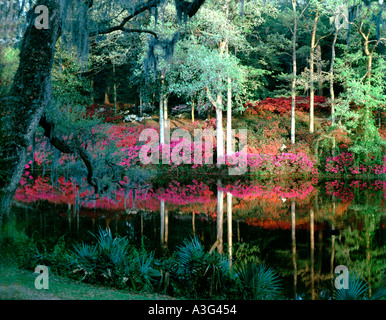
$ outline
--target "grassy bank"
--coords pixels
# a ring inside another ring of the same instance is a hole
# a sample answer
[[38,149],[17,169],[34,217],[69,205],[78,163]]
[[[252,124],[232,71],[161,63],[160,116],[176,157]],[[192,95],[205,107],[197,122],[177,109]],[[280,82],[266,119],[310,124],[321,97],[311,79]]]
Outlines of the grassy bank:
[[49,289],[43,289],[39,290],[35,288],[34,283],[38,274],[18,268],[15,263],[2,261],[0,264],[0,300],[147,300],[154,299],[158,300],[171,299],[170,297],[156,294],[136,294],[126,291],[83,283],[63,277],[51,274],[49,276]]

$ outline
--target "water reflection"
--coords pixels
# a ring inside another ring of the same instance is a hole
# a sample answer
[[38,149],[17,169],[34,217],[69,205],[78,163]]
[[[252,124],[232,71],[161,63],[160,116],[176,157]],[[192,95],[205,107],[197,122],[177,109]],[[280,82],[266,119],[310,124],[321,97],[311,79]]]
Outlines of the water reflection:
[[[2,237],[8,237],[23,232],[37,240],[43,239],[48,247],[56,242],[63,234],[68,241],[92,241],[89,231],[95,232],[98,226],[105,227],[140,244],[141,239],[159,255],[171,253],[186,238],[195,233],[209,250],[218,250],[234,261],[243,254],[252,255],[276,269],[284,280],[286,297],[293,299],[320,299],[325,293],[327,281],[333,279],[335,266],[342,264],[362,275],[369,283],[369,296],[372,292],[373,286],[381,279],[385,264],[385,208],[386,182],[377,180],[361,182],[353,181],[331,181],[315,183],[308,181],[269,181],[265,183],[244,184],[240,183],[227,184],[217,181],[211,185],[195,182],[189,186],[182,186],[177,183],[172,184],[167,188],[147,191],[147,195],[138,191],[128,199],[124,196],[125,204],[104,199],[100,202],[83,203],[78,199],[60,195],[52,202],[42,202],[40,198],[24,202],[20,194],[9,217],[4,217],[2,228]],[[242,253],[242,244],[250,244],[248,251]]]

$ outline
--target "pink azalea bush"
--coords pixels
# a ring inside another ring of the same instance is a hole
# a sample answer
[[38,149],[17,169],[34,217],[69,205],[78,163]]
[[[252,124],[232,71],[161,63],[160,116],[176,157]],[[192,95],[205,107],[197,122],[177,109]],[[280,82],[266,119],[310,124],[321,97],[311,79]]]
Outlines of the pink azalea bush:
[[345,173],[358,174],[369,173],[378,175],[386,173],[386,156],[384,156],[382,165],[378,164],[370,165],[359,164],[359,166],[355,164],[354,157],[353,153],[348,152],[344,152],[336,156],[327,158],[325,168],[326,172],[333,173]]

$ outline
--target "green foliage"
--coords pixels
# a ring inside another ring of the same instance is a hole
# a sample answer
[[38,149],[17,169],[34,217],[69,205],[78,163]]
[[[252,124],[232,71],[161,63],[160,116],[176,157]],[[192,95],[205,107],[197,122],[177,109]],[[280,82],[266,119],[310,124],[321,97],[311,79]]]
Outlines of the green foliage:
[[99,232],[94,236],[96,240],[96,244],[88,244],[82,243],[75,246],[74,249],[75,259],[73,263],[74,272],[80,274],[83,280],[93,283],[106,283],[118,287],[128,287],[137,291],[153,289],[153,283],[159,281],[160,275],[159,271],[154,268],[155,263],[154,254],[146,252],[143,248],[139,250],[130,244],[126,237],[113,237],[109,229],[105,230],[99,228]]
[[230,286],[232,281],[229,267],[231,262],[225,257],[216,251],[210,252],[205,251],[197,237],[193,237],[192,239],[184,241],[183,245],[178,247],[175,256],[175,270],[174,270],[176,279],[185,294],[193,298],[205,298],[217,296],[223,293],[227,286]]
[[13,78],[16,72],[18,66],[19,60],[19,49],[15,49],[11,47],[5,47],[0,44],[0,98],[4,97],[7,93],[11,86]]
[[362,299],[364,294],[368,289],[366,282],[362,279],[361,278],[360,276],[353,272],[349,272],[348,286],[348,290],[344,288],[338,289],[334,292],[334,299],[337,300],[360,300]]
[[61,106],[68,105],[72,106],[77,105],[85,106],[91,103],[92,88],[89,80],[82,75],[81,69],[77,64],[76,57],[72,56],[72,54],[65,51],[59,42],[57,45],[57,50],[55,56],[54,66],[52,70],[52,85],[54,98],[55,102]]
[[257,261],[258,257],[261,252],[260,248],[256,245],[253,245],[249,243],[245,242],[241,243],[239,243],[235,251],[235,257],[236,261],[238,261],[248,263]]
[[356,160],[361,163],[369,163],[372,156],[376,161],[380,161],[383,156],[386,145],[381,139],[375,123],[374,115],[377,114],[379,108],[385,111],[386,105],[386,100],[384,75],[386,70],[386,65],[383,57],[378,57],[374,54],[374,62],[370,79],[365,79],[366,71],[363,67],[366,63],[367,59],[360,50],[353,53],[346,53],[340,58],[336,58],[337,70],[337,77],[344,87],[345,90],[340,95],[336,105],[336,115],[340,122],[350,134],[354,144],[348,149],[356,155]]
[[245,288],[244,295],[245,298],[248,298],[260,300],[275,299],[279,297],[281,290],[281,286],[278,274],[270,267],[267,267],[263,264],[258,264],[256,261],[252,262],[245,262],[243,261],[237,264],[235,273],[236,273],[237,278],[241,281]]

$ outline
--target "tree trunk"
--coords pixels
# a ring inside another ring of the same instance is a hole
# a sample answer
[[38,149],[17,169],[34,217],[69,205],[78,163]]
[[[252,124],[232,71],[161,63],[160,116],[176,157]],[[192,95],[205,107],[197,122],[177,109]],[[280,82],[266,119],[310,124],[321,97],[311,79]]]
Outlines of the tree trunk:
[[[223,101],[221,91],[217,94],[216,103],[216,128],[217,150],[217,165],[220,166],[220,164],[224,162],[223,161],[219,161],[219,159],[224,157],[225,152],[224,151],[224,137],[223,124],[222,117]],[[222,57],[227,47],[227,41],[223,41],[219,43],[220,57]],[[221,84],[223,80],[220,76],[219,79],[219,84]]]
[[334,72],[335,52],[335,48],[339,29],[336,29],[335,32],[333,41],[332,46],[331,62],[330,69],[330,89],[331,109],[331,125],[333,125],[335,121],[335,103],[334,84]]
[[91,80],[91,90],[92,88],[91,100],[92,104],[96,103],[94,101],[94,80]]
[[315,14],[315,15],[312,34],[311,36],[310,57],[310,99],[309,128],[309,132],[312,133],[314,132],[314,96],[315,94],[314,81],[315,49],[315,44],[317,25],[319,17],[319,12],[318,10]]
[[231,84],[231,80],[229,76],[228,75],[227,81],[228,85],[227,90],[227,144],[226,153],[229,155],[233,153],[232,144],[232,99]]
[[56,43],[60,35],[60,0],[43,0],[38,3],[47,7],[50,13],[48,29],[37,29],[34,24],[37,16],[34,12],[34,7],[29,13],[30,17],[27,22],[27,26],[20,49],[20,61],[6,104],[0,130],[0,166],[3,176],[0,186],[0,214],[8,214],[10,210],[15,193],[21,179],[27,159],[28,148],[32,145],[33,138],[46,107],[50,103],[52,94],[51,75]]
[[222,98],[221,94],[217,94],[216,106],[217,104],[216,111],[216,129],[217,149],[217,163],[218,167],[223,161],[221,160],[220,162],[220,158],[223,159],[224,155],[224,136],[222,116]]
[[105,93],[104,94],[104,104],[106,105],[110,104],[109,97],[110,88],[109,85],[106,89]]
[[318,86],[318,94],[319,96],[323,96],[323,79],[322,74],[323,68],[321,52],[321,48],[320,43],[316,48],[316,66],[317,70]]
[[162,93],[160,94],[159,109],[160,115],[159,115],[160,133],[160,144],[164,144],[165,143],[164,130],[164,110],[163,103],[164,101]]
[[164,116],[164,101],[165,103],[163,91],[164,81],[165,76],[163,71],[161,78],[161,82],[160,99],[159,104],[160,114],[159,118],[160,130],[160,144],[164,144],[165,142],[165,133],[164,135],[165,130],[164,125],[165,125]]
[[[163,115],[164,121],[164,135],[166,139],[166,133],[169,128],[168,127],[168,96],[164,95],[164,100],[163,105],[164,111]],[[168,143],[167,141],[164,142]]]
[[296,0],[291,0],[292,2],[293,13],[294,23],[293,35],[292,50],[292,57],[293,73],[291,87],[291,143],[295,145],[295,119],[296,97],[296,77],[297,71],[296,56],[296,52],[297,30],[297,23],[296,4]]
[[194,112],[195,108],[194,110],[195,104],[194,106],[194,101],[192,101],[191,115],[192,123],[196,122],[195,121],[194,113],[195,111]]
[[[233,153],[232,146],[232,85],[230,76],[228,74],[227,79],[227,124],[226,137],[227,141],[226,154],[230,155],[231,154]],[[227,28],[228,30],[229,14],[229,1],[227,1],[226,6],[226,10]],[[226,54],[229,55],[229,39],[227,38],[224,45],[225,47]]]
[[117,89],[115,73],[115,65],[113,62],[113,89],[114,93],[113,91],[114,97],[113,97],[114,99],[114,114],[116,117],[117,113]]
[[139,108],[140,115],[142,118],[143,112],[143,102],[142,95],[140,92],[140,98],[139,105],[140,103]]

